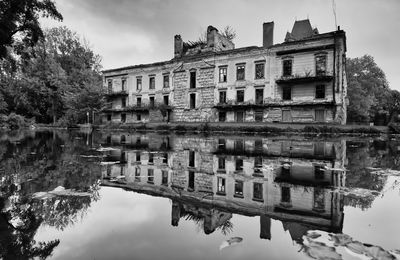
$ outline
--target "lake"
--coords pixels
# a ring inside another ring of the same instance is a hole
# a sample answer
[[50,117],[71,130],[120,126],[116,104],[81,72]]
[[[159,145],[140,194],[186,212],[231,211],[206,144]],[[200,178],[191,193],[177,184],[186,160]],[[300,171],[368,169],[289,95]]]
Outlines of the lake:
[[0,224],[0,257],[4,259],[207,259],[400,259],[400,141],[379,137],[268,136],[212,135],[111,132],[46,131],[19,131],[0,134],[0,201],[2,210]]

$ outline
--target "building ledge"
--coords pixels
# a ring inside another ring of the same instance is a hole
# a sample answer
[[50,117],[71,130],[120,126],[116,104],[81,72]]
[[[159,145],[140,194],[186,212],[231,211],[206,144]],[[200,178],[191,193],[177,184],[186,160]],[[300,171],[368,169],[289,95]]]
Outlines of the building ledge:
[[105,112],[124,112],[143,111],[156,110],[165,111],[169,111],[173,109],[173,107],[172,106],[160,104],[161,105],[155,105],[153,106],[149,105],[133,106],[129,106],[122,108],[106,108],[101,111]]
[[104,95],[108,98],[110,98],[124,96],[128,96],[128,92],[126,91],[114,91],[116,92],[112,91],[114,92],[109,92]]
[[329,75],[323,75],[319,76],[283,76],[275,81],[277,82],[275,83],[283,85],[281,84],[289,85],[306,83],[319,82],[329,82],[333,80],[333,76]]
[[276,107],[299,106],[322,105],[334,105],[334,102],[326,99],[321,99],[317,100],[313,99],[314,100],[304,101],[294,101],[290,100],[286,101],[279,100],[281,101],[274,100],[268,101],[266,100],[262,103],[257,104],[245,102],[235,103],[218,103],[213,107],[222,110],[246,109],[255,109],[259,108]]

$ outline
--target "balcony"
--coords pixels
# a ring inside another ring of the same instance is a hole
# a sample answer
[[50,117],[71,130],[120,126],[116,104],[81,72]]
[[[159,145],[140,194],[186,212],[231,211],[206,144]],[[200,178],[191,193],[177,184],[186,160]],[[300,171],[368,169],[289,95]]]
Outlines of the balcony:
[[329,82],[333,80],[333,76],[328,74],[318,75],[312,75],[309,73],[307,73],[303,75],[294,74],[296,75],[288,76],[283,76],[276,80],[276,83],[282,85],[291,85],[308,83],[319,82]]
[[128,96],[128,92],[124,90],[120,90],[122,91],[112,91],[105,94],[106,97],[109,98],[119,97],[124,96]]
[[256,102],[256,104],[253,100],[249,101],[242,102],[238,102],[234,100],[228,100],[227,102],[215,104],[214,107],[222,110],[237,109],[244,109],[255,108],[264,107],[264,103],[262,102]]

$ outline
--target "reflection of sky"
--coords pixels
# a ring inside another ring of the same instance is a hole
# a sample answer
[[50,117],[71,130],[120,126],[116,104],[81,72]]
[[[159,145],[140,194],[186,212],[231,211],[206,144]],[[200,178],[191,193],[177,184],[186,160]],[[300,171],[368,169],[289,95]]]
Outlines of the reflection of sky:
[[[284,231],[280,221],[272,221],[271,233],[273,237],[271,241],[260,239],[260,218],[234,215],[232,219],[233,231],[225,237],[218,230],[209,235],[205,235],[202,231],[198,232],[198,228],[194,222],[181,219],[178,227],[171,226],[171,213],[172,205],[170,199],[153,197],[113,188],[107,188],[103,187],[101,191],[101,198],[99,202],[93,203],[86,216],[82,221],[68,228],[63,232],[47,227],[40,227],[35,241],[47,241],[59,237],[60,243],[53,253],[53,259],[241,259],[245,258],[252,259],[299,259],[303,254],[298,255],[299,246],[292,242],[289,233]],[[219,247],[223,240],[236,236],[242,237],[243,241],[237,245],[219,251]]]

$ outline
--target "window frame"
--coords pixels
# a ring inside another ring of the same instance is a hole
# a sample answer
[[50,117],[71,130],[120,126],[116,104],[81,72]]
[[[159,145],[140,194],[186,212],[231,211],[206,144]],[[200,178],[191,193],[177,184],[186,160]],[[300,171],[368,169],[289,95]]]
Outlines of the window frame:
[[[326,85],[322,84],[317,84],[315,87],[315,99],[325,99],[326,97]],[[319,93],[320,95],[322,91],[323,92],[323,96],[319,96]],[[321,89],[318,89],[319,88]]]
[[[245,90],[243,89],[239,89],[237,90],[236,91],[236,101],[237,103],[241,103],[244,102],[245,92]],[[240,94],[241,100],[242,101],[239,101],[239,92],[243,94],[241,96]]]
[[[227,91],[226,90],[223,90],[219,91],[219,102],[220,104],[224,104],[228,103],[226,102],[227,98],[226,100],[227,95]],[[224,100],[221,100],[221,98],[222,96],[223,97],[222,99]]]
[[[255,79],[264,79],[265,77],[265,63],[263,62],[257,62],[259,63],[255,63]],[[260,67],[258,66],[262,66],[262,71],[261,69],[262,75],[258,75],[257,67]]]
[[137,77],[136,80],[136,90],[142,90],[142,77]]
[[219,83],[226,83],[227,81],[227,66],[223,66],[225,67],[219,67]]
[[[315,55],[315,75],[318,76],[325,76],[327,73],[327,54],[325,53],[320,53]],[[321,63],[322,60],[322,65]],[[324,69],[321,69],[322,68]]]
[[163,77],[163,88],[169,88],[170,86],[169,78],[169,74],[164,74]]
[[195,89],[196,87],[196,81],[197,75],[196,70],[192,70],[190,71],[189,72],[189,88],[191,89]]
[[[292,87],[290,86],[283,86],[282,89],[282,100],[285,101],[291,101],[292,99]],[[289,93],[290,98],[284,97],[288,95],[285,95],[285,89],[286,91],[289,90],[289,92],[290,94]]]
[[149,78],[149,90],[155,90],[155,75],[150,75]]
[[[286,58],[282,60],[282,76],[285,77],[289,77],[293,75],[293,58]],[[290,71],[289,69],[290,67]]]
[[236,67],[236,79],[237,81],[241,81],[245,80],[245,66],[246,68],[245,64],[237,64]]
[[191,109],[195,109],[196,107],[196,93],[190,93],[189,96],[189,108]]

